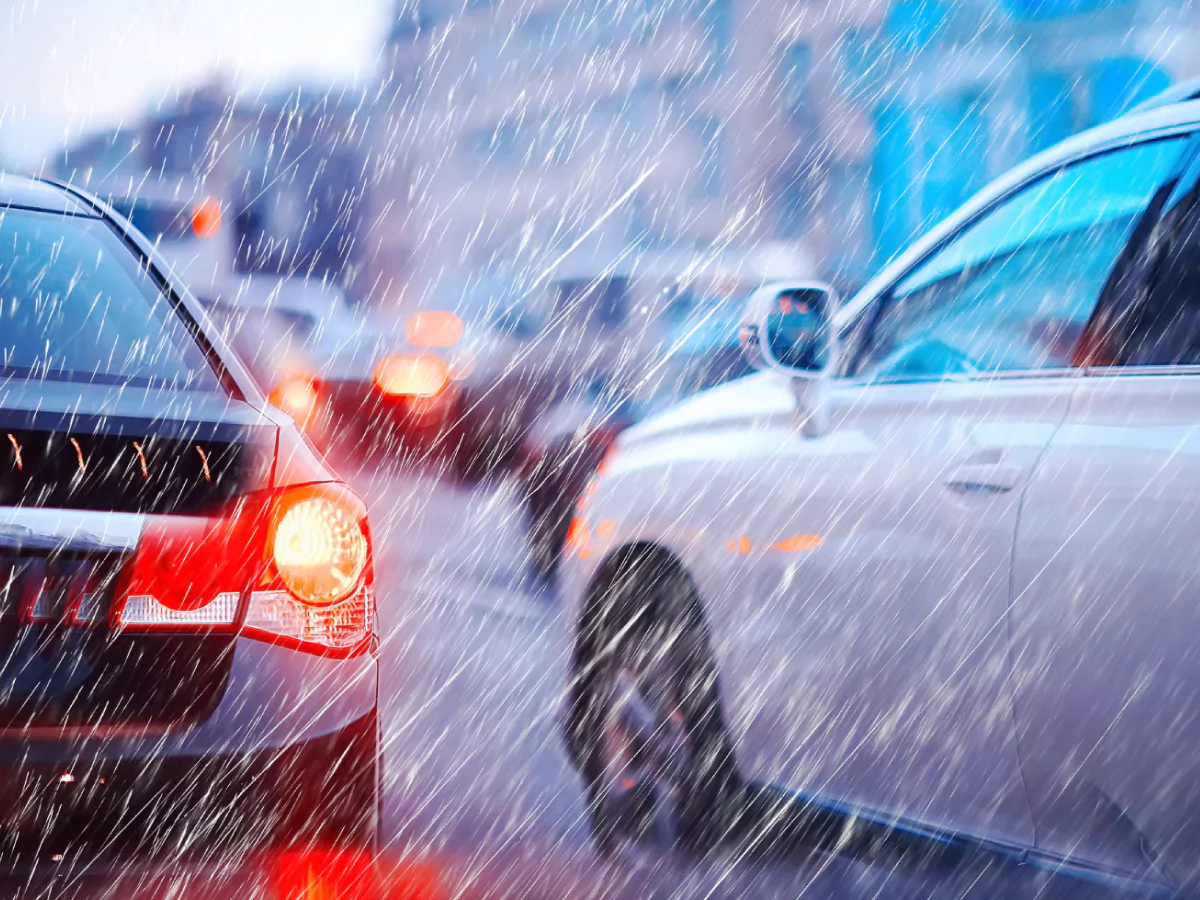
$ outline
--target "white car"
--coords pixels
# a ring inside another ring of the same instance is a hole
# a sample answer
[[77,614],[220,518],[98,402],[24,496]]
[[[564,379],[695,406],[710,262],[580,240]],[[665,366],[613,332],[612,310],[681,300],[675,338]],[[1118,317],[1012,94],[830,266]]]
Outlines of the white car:
[[842,305],[820,284],[777,285],[757,292],[748,307],[742,339],[768,371],[706,392],[624,433],[580,502],[561,582],[576,638],[565,728],[570,751],[588,786],[598,836],[606,841],[654,832],[671,840],[711,838],[726,827],[745,784],[781,785],[819,811],[936,840],[988,847],[1019,861],[1082,875],[1192,887],[1200,877],[1200,103],[1182,103],[1123,118],[1052,148],[988,187]]

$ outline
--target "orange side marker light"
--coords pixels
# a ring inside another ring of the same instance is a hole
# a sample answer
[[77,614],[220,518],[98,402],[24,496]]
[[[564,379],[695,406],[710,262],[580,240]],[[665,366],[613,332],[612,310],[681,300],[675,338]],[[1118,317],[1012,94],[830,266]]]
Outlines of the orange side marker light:
[[810,551],[820,546],[823,541],[822,535],[812,534],[800,534],[783,539],[773,544],[771,548],[775,551],[793,553]]

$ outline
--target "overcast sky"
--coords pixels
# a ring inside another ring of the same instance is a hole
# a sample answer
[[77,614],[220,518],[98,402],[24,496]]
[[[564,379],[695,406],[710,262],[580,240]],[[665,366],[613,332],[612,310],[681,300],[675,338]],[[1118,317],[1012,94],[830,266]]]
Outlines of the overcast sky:
[[145,109],[220,73],[233,87],[256,90],[266,84],[349,82],[368,78],[375,72],[393,0],[0,0],[0,164],[18,170],[31,168],[79,133],[136,119]]

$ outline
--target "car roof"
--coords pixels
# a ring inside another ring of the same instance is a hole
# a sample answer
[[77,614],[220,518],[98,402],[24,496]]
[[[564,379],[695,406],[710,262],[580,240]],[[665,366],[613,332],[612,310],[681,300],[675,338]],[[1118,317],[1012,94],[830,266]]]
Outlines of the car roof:
[[82,214],[94,214],[94,211],[80,203],[68,192],[47,182],[19,175],[0,172],[0,207],[17,207],[63,213]]
[[844,327],[856,318],[887,287],[961,226],[1000,198],[1042,173],[1105,148],[1115,148],[1138,140],[1170,135],[1200,124],[1200,101],[1188,101],[1159,106],[1140,113],[1131,113],[1073,136],[1019,164],[983,188],[955,212],[922,236],[914,240],[856,293],[837,313],[835,319],[838,327]]
[[1183,81],[1170,87],[1154,96],[1133,107],[1126,115],[1138,114],[1143,112],[1193,100],[1200,99],[1200,77],[1194,77]]

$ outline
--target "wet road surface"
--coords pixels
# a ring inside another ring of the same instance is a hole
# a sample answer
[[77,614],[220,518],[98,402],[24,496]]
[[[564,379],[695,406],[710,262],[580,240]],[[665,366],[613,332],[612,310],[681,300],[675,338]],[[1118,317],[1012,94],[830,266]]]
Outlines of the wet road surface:
[[[537,592],[526,572],[522,515],[512,479],[468,489],[437,473],[342,465],[340,471],[368,502],[374,534],[381,634],[381,704],[385,735],[384,890],[386,900],[626,900],[701,900],[827,898],[1094,898],[1120,895],[1091,884],[1065,880],[988,856],[931,860],[885,847],[864,859],[815,851],[808,832],[788,827],[761,827],[753,838],[699,859],[638,850],[609,859],[597,855],[589,839],[581,787],[562,750],[556,723],[566,668],[568,630],[553,592]],[[181,900],[277,898],[270,881],[237,866],[195,872],[129,869],[111,877],[59,875],[52,880],[0,884],[0,896]],[[315,886],[285,900],[339,900],[337,893]]]

